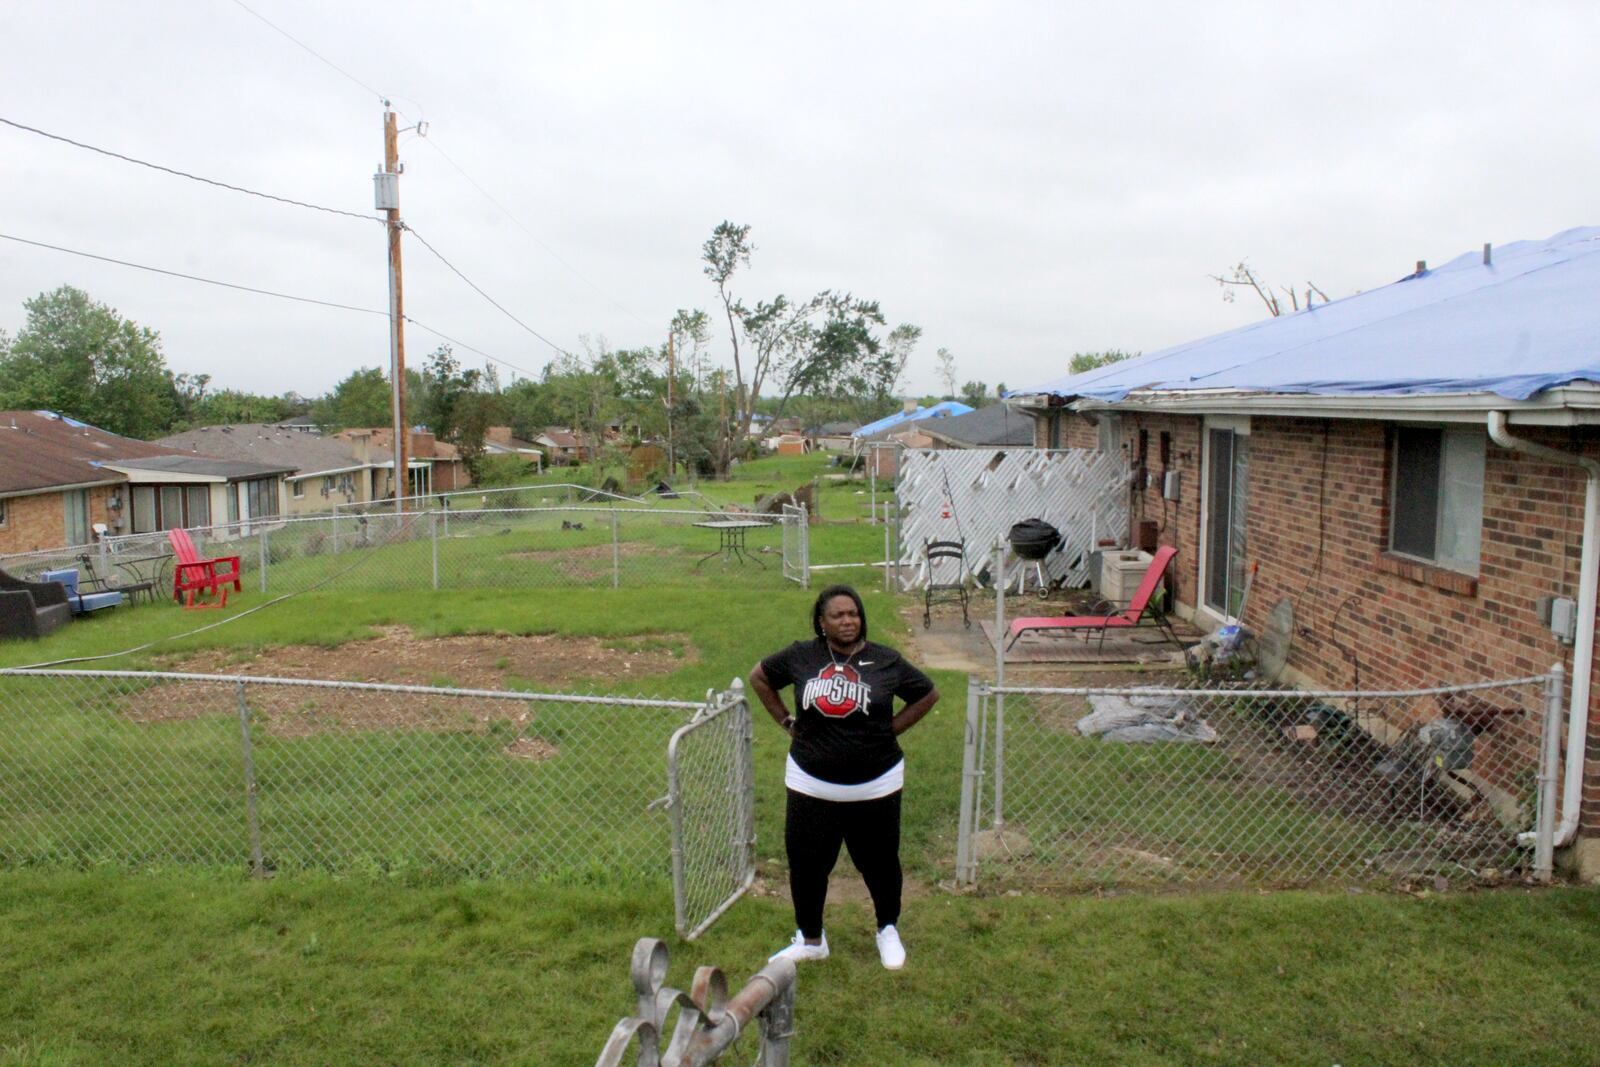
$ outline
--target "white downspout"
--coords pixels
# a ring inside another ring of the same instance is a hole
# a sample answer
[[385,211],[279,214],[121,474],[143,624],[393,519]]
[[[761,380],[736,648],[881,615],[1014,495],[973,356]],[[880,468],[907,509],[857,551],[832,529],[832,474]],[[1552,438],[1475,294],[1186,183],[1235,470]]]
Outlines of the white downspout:
[[1583,466],[1587,476],[1577,608],[1577,630],[1574,647],[1561,821],[1555,832],[1554,847],[1569,845],[1578,828],[1581,805],[1591,681],[1596,627],[1597,576],[1600,572],[1600,461],[1566,452],[1512,436],[1508,431],[1505,412],[1490,411],[1487,426],[1489,437],[1499,446],[1567,465]]

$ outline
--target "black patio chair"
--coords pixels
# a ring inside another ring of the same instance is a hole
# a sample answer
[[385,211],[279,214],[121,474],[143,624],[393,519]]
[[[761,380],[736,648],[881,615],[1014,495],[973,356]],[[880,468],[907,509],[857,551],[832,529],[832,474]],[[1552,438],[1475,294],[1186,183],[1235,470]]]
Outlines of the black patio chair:
[[960,599],[964,625],[970,629],[969,602],[970,573],[965,554],[965,540],[938,540],[926,539],[924,549],[927,579],[925,590],[924,627],[929,628],[931,624],[931,608],[938,593],[956,593],[955,598],[943,597],[945,601]]

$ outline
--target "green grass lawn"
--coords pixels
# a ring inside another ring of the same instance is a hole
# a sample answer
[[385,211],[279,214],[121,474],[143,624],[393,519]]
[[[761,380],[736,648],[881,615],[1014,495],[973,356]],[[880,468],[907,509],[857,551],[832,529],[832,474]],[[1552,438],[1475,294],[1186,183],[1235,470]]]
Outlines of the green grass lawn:
[[[936,894],[911,899],[903,923],[911,962],[896,975],[877,966],[865,907],[836,903],[829,914],[833,958],[800,971],[794,1064],[1102,1064],[1182,1067],[1195,1064],[1590,1065],[1600,1044],[1600,1002],[1593,961],[1600,952],[1600,898],[1593,890],[1511,891],[1424,897],[1298,893],[1172,897],[971,898]],[[0,1065],[190,1064],[591,1064],[613,1023],[633,1008],[627,960],[635,938],[668,934],[666,895],[642,890],[536,887],[492,880],[439,888],[311,875],[261,884],[196,873],[15,872],[0,879]],[[772,898],[750,898],[693,945],[673,942],[669,982],[685,988],[699,964],[723,966],[736,990],[784,936],[788,910]],[[750,1062],[751,1038],[732,1062]]]
[[[674,940],[664,844],[659,872],[625,867],[604,850],[625,828],[598,826],[599,863],[517,877],[446,862],[384,863],[405,838],[364,842],[373,859],[347,855],[335,874],[290,862],[264,883],[201,845],[237,839],[237,808],[210,809],[197,796],[209,779],[236,793],[237,766],[197,758],[186,775],[154,779],[126,767],[129,745],[198,752],[238,724],[223,717],[134,725],[104,714],[95,733],[64,740],[61,712],[7,690],[0,730],[0,799],[41,766],[59,783],[94,783],[59,820],[0,832],[0,1066],[85,1064],[592,1063],[612,1024],[632,1007],[627,955],[638,936],[667,936],[675,958],[670,980],[686,987],[697,964],[724,966],[735,989],[790,932],[788,906],[767,894],[746,898],[694,945]],[[828,911],[834,959],[801,970],[795,1064],[1583,1064],[1596,1062],[1600,896],[1593,888],[1445,893],[1214,893],[1190,896],[954,895],[938,885],[951,877],[964,715],[964,678],[937,671],[944,702],[911,734],[903,851],[912,884],[903,925],[912,963],[894,976],[877,966],[866,907],[838,901]],[[335,646],[399,623],[426,637],[489,631],[590,637],[627,646],[658,637],[693,648],[670,672],[626,683],[600,669],[571,687],[588,692],[693,699],[746,673],[758,656],[809,633],[810,593],[783,581],[737,581],[711,565],[708,573],[613,589],[599,580],[576,588],[320,589],[201,633],[187,632],[265,601],[249,591],[225,614],[143,606],[76,623],[41,643],[0,645],[0,666],[107,653],[169,637],[151,649],[90,666],[158,668],[168,655],[215,649],[242,660],[263,649],[306,642]],[[297,819],[352,800],[421,805],[411,782],[346,774],[376,749],[352,750],[348,737],[272,741],[298,754],[286,769],[305,778],[290,794]],[[780,881],[783,737],[756,711],[757,844],[765,878]],[[85,834],[144,790],[168,799],[151,847],[132,859]],[[852,521],[813,527],[813,562],[880,560],[883,528]],[[724,489],[732,500],[800,483],[821,467],[812,456],[750,464]],[[821,571],[813,586],[845,576],[863,589],[875,637],[895,645],[907,634],[876,570]],[[384,764],[458,776],[454,795],[469,801],[480,784],[458,768],[437,766],[416,737],[382,736]],[[666,772],[657,737],[638,735],[639,751],[598,771],[656,792]],[[1039,757],[1080,760],[1079,776],[1110,782],[1153,769],[1090,760],[1091,747],[1059,745]],[[539,552],[547,530],[498,535],[511,553]],[[473,833],[492,834],[505,812],[466,807]],[[386,549],[413,571],[432,562],[415,544]],[[1146,834],[1176,832],[1153,810],[1133,813]],[[827,488],[823,503],[854,504],[859,484]],[[1262,833],[1295,835],[1304,823],[1292,814]],[[1170,754],[1122,752],[1113,759],[1160,762]],[[281,565],[326,566],[327,556],[300,556]],[[626,832],[653,832],[642,818]]]

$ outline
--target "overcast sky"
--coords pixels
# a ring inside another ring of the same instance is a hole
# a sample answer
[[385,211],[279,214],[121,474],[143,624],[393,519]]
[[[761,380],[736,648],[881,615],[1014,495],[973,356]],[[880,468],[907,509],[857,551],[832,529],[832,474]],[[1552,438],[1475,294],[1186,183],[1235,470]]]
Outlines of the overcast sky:
[[[373,172],[382,161],[382,92],[428,136],[403,138],[402,217],[467,276],[540,335],[574,350],[583,334],[617,347],[660,344],[674,309],[715,305],[699,246],[723,218],[750,225],[758,252],[736,291],[749,300],[835,288],[880,301],[889,323],[914,322],[925,332],[904,376],[908,392],[942,391],[933,354],[950,348],[960,378],[1021,387],[1059,375],[1077,350],[1150,351],[1264,317],[1252,294],[1226,304],[1212,276],[1244,258],[1266,279],[1343,297],[1471,250],[1600,222],[1600,139],[1594,133],[1600,6],[1592,3],[1088,4],[499,2],[243,0],[345,73],[331,68],[230,0],[58,1],[3,5],[0,118],[227,183],[370,215]],[[0,125],[0,233],[118,259],[375,310],[387,307],[385,245],[381,226],[203,186]],[[67,282],[159,332],[172,370],[211,373],[215,387],[319,395],[356,368],[388,365],[386,319],[205,286],[0,240],[0,330],[18,331],[27,298]],[[556,355],[408,239],[405,251],[405,308],[413,318],[531,375]],[[440,340],[412,327],[407,354],[417,364]]]

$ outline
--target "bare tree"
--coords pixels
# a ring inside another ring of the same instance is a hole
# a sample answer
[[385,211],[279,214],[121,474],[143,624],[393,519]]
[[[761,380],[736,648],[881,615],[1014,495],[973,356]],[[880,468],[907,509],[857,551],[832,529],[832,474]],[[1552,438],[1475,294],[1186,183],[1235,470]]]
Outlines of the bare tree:
[[[1301,310],[1301,299],[1294,287],[1274,286],[1260,278],[1244,259],[1231,269],[1231,276],[1209,275],[1223,290],[1223,301],[1233,303],[1236,290],[1245,287],[1255,292],[1273,317],[1286,313],[1278,294],[1286,295],[1290,302],[1289,312]],[[1330,300],[1323,291],[1307,280],[1304,296],[1304,306],[1309,308],[1318,296],[1324,304]]]
[[955,399],[957,386],[956,381],[957,377],[956,362],[955,358],[948,348],[940,347],[936,353],[939,380],[945,385],[944,396],[948,399]]

